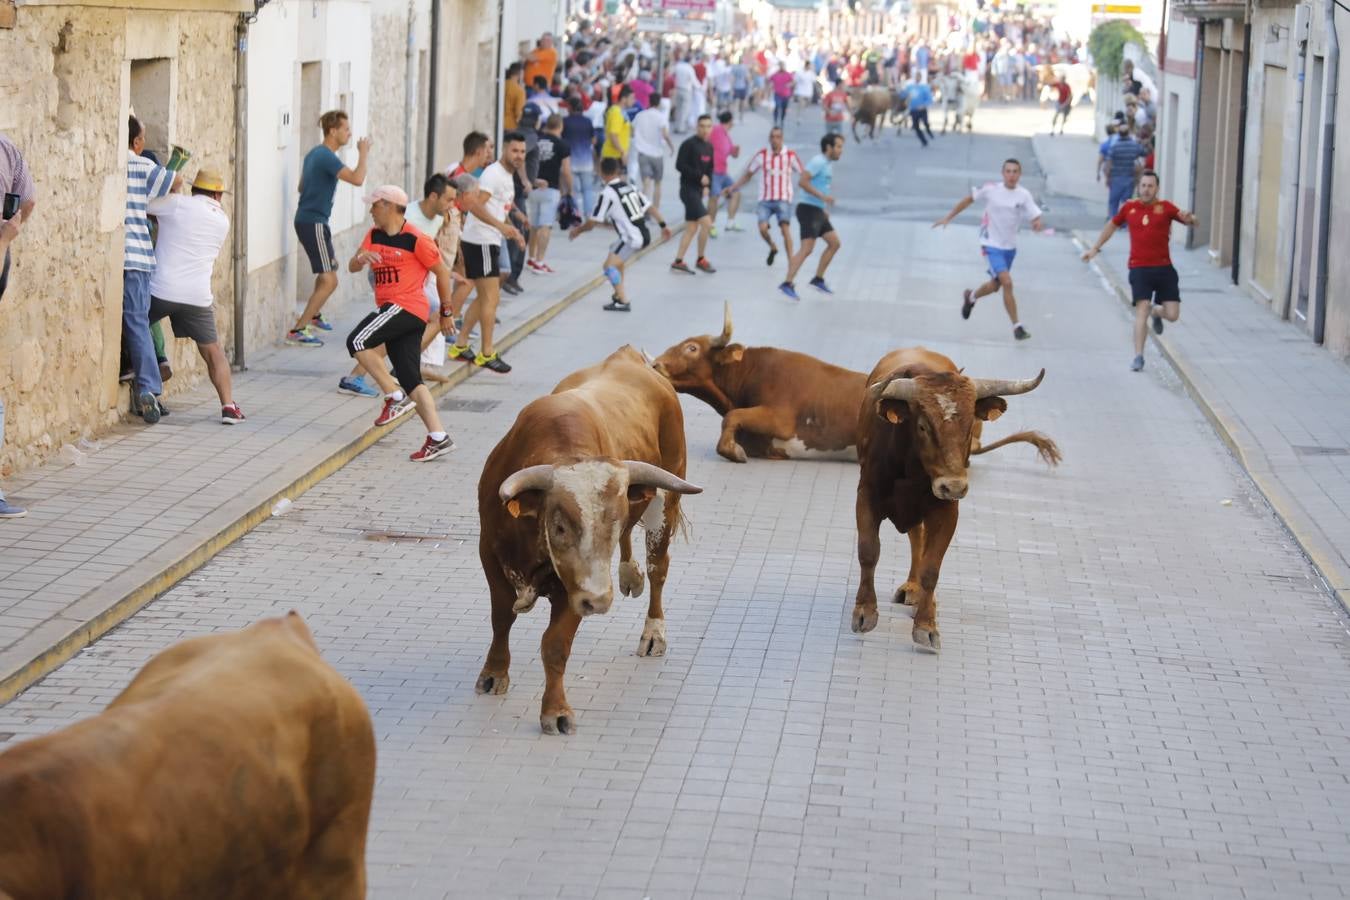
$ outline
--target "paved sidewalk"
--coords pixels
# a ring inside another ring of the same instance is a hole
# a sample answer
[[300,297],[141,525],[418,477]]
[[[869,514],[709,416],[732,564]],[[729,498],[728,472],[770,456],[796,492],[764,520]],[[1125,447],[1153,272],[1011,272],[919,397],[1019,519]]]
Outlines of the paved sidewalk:
[[[375,430],[372,425],[379,401],[337,392],[338,380],[352,365],[345,348],[345,336],[368,308],[354,303],[349,308],[329,311],[338,318],[322,349],[280,347],[254,356],[255,364],[234,376],[235,395],[248,417],[245,425],[221,427],[218,400],[208,381],[170,401],[171,415],[150,428],[134,418],[105,435],[79,466],[57,461],[5,481],[7,496],[30,509],[29,517],[0,524],[0,703],[96,639],[265,519],[281,496],[293,499],[395,428]],[[518,297],[502,296],[497,346],[505,350],[563,306],[595,287],[607,233],[593,234],[573,243],[556,233],[547,259],[560,271],[557,276],[522,275],[526,292]],[[396,441],[412,452],[420,439],[419,425],[400,430]],[[457,382],[481,371],[453,362],[445,370]]]
[[[1343,604],[1350,608],[1350,403],[1350,367],[1313,343],[1307,333],[1292,322],[1283,321],[1230,282],[1227,269],[1214,268],[1205,252],[1182,250],[1185,228],[1174,228],[1173,260],[1182,281],[1183,318],[1153,342],[1175,368],[1192,395]],[[1033,142],[1052,189],[1078,197],[1100,199],[1105,215],[1104,190],[1097,190],[1092,177],[1096,146],[1090,139],[1037,137]],[[1128,235],[1118,232],[1096,262],[1107,283],[1128,306],[1130,298],[1127,281]],[[1126,366],[1131,356],[1128,328],[1121,333],[1120,365]],[[1097,233],[1079,231],[1080,242],[1090,245]]]

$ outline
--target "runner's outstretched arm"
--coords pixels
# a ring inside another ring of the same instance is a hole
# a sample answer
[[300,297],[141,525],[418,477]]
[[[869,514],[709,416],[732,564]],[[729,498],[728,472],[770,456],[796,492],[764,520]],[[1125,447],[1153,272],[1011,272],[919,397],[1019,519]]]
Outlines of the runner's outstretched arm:
[[1104,244],[1110,239],[1117,229],[1114,220],[1108,219],[1098,239],[1092,248],[1083,253],[1082,257],[1083,261],[1088,261],[1097,255]]
[[968,195],[962,198],[954,207],[948,215],[938,220],[933,225],[934,228],[944,227],[948,224],[963,211],[971,205],[973,201],[972,197]]

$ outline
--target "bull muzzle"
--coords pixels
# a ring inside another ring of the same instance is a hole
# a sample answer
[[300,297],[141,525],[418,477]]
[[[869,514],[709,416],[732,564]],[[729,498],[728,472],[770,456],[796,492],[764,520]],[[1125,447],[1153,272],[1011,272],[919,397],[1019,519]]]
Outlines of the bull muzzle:
[[946,501],[957,501],[963,499],[968,494],[968,478],[964,476],[950,476],[933,479],[932,484],[932,491],[938,499]]
[[613,593],[612,588],[604,593],[588,594],[577,596],[573,596],[569,598],[575,612],[583,617],[594,615],[602,615],[608,613],[612,605],[613,599]]

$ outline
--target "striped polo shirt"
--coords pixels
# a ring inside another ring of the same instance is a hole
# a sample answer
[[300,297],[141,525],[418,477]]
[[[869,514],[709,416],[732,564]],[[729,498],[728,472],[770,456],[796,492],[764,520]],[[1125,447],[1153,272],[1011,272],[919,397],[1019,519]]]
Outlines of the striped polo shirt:
[[128,183],[125,218],[124,270],[154,271],[156,262],[147,216],[148,201],[166,196],[172,189],[174,174],[145,157],[140,156],[128,150]]

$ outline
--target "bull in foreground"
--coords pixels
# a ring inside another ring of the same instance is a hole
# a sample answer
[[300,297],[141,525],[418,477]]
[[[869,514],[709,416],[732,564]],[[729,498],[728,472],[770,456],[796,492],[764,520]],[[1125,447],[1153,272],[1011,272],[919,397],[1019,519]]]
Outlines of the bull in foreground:
[[886,519],[910,538],[911,560],[907,579],[894,594],[894,601],[914,606],[912,638],[921,649],[937,652],[940,648],[935,595],[941,564],[957,526],[959,502],[967,494],[971,435],[976,421],[993,421],[1007,409],[1006,397],[1027,393],[1040,385],[1044,370],[1034,379],[1015,381],[972,379],[961,373],[949,358],[922,348],[908,348],[887,353],[869,375],[867,393],[858,417],[858,446],[861,469],[855,504],[861,577],[852,618],[852,631],[863,634],[876,628],[878,617],[874,575],[880,554],[880,525]]
[[104,712],[51,734],[18,744],[0,757],[0,898],[27,900],[134,897],[149,900],[192,898],[360,898],[366,896],[365,845],[375,774],[375,741],[369,712],[353,687],[321,659],[304,621],[295,613],[259,622],[239,632],[200,637],[180,642],[154,657]]
[[[775,459],[857,459],[858,410],[867,388],[866,374],[835,366],[803,353],[771,347],[749,347],[731,343],[733,326],[729,304],[726,304],[722,334],[690,337],[663,352],[653,363],[655,370],[669,379],[677,391],[701,399],[724,417],[716,452],[733,462],[745,462],[748,457]],[[1054,441],[1037,431],[1020,431],[981,447],[982,421],[976,418],[971,434],[971,454],[983,454],[1012,443],[1031,443],[1048,464],[1056,464],[1061,457]]]
[[624,346],[598,365],[570,374],[549,395],[530,402],[488,457],[479,484],[480,556],[491,594],[493,639],[475,689],[480,693],[505,694],[509,685],[509,632],[517,616],[531,610],[539,597],[548,597],[552,612],[540,646],[546,679],[540,722],[546,734],[569,733],[575,728],[575,714],[566,701],[563,678],[573,639],[583,616],[608,612],[613,600],[611,566],[616,542],[620,551],[620,590],[627,596],[641,595],[645,577],[633,558],[630,533],[640,520],[646,532],[646,572],[651,588],[646,622],[638,647],[639,655],[662,656],[667,648],[661,595],[670,563],[669,545],[680,520],[680,496],[702,491],[685,480],[686,452],[682,410],[672,386],[652,370],[638,350]]

